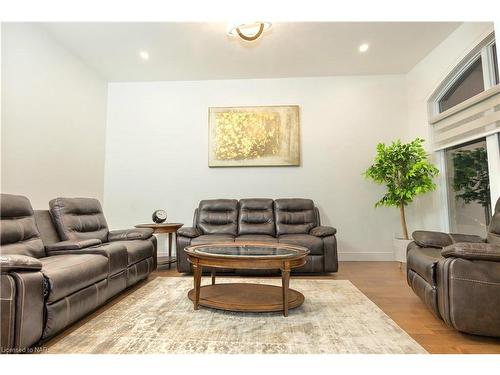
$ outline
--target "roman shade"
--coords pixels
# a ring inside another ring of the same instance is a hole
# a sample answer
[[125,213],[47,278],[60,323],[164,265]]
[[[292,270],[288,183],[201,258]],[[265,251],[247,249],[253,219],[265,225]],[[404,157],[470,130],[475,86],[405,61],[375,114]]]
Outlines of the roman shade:
[[468,141],[500,132],[500,85],[497,85],[435,116],[430,120],[433,130],[433,140],[434,150],[436,151],[451,147]]

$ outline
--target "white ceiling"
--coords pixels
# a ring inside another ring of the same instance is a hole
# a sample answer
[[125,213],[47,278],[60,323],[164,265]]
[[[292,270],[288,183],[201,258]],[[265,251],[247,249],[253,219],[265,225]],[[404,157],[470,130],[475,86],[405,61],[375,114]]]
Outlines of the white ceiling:
[[[226,23],[132,23],[46,23],[42,24],[53,36],[109,81],[145,81],[266,78],[343,75],[394,74],[406,73],[454,30],[459,26],[459,22],[372,22],[274,23],[272,29],[256,42],[248,43],[226,35]],[[144,49],[151,56],[148,61],[141,60],[137,54]],[[358,48],[361,43],[367,43],[371,46],[366,53],[359,53]]]

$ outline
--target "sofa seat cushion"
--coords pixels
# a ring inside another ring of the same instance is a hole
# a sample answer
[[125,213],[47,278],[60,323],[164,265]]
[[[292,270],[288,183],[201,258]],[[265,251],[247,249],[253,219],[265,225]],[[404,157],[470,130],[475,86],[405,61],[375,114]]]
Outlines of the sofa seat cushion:
[[230,242],[234,242],[234,236],[230,235],[218,234],[214,234],[210,235],[202,235],[198,237],[192,239],[191,244],[192,245],[199,245],[203,244],[212,243],[223,242],[221,243]]
[[430,284],[434,286],[436,282],[436,266],[439,260],[444,259],[441,255],[441,249],[427,247],[425,248],[416,247],[412,247],[408,249],[407,260],[407,268],[412,270]]
[[67,255],[59,255],[40,258],[42,265],[42,273],[49,283],[50,289],[47,302],[52,303],[70,295],[75,292],[91,285],[108,277],[108,260],[105,256],[94,254],[69,254]]
[[152,242],[148,240],[129,240],[127,241],[113,241],[113,244],[119,244],[125,246],[127,250],[128,259],[127,264],[129,266],[148,258],[153,256],[154,252],[154,247]]
[[275,237],[270,235],[258,234],[249,234],[245,235],[241,235],[235,238],[235,242],[262,242],[277,243],[278,239]]
[[323,241],[321,238],[317,237],[307,234],[286,234],[279,236],[279,243],[291,244],[305,247],[309,249],[311,255],[323,255],[324,251],[323,250]]

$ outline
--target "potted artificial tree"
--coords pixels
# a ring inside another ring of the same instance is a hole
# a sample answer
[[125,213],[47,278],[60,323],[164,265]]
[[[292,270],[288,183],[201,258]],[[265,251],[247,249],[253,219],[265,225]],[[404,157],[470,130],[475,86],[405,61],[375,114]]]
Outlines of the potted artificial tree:
[[487,151],[485,147],[480,147],[470,150],[460,150],[455,152],[453,156],[453,164],[454,170],[453,187],[456,199],[462,199],[465,204],[476,203],[482,206],[484,210],[485,224],[489,226],[492,215],[491,208],[490,191],[488,165]]
[[428,156],[423,147],[423,139],[418,138],[406,144],[398,140],[387,146],[383,143],[377,144],[377,153],[374,164],[367,169],[364,174],[366,178],[370,179],[379,184],[385,184],[387,188],[387,192],[374,206],[394,206],[399,207],[402,231],[402,238],[395,238],[393,242],[396,260],[402,262],[406,262],[406,247],[410,241],[409,238],[405,214],[405,206],[412,202],[415,196],[434,190],[436,186],[432,180],[439,172],[437,168],[428,161]]

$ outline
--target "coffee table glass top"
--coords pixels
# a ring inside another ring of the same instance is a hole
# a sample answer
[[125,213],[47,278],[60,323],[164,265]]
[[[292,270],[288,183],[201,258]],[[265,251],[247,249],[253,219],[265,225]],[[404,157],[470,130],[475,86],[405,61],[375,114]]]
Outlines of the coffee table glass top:
[[206,245],[196,246],[192,251],[193,253],[207,256],[226,257],[256,257],[263,258],[261,257],[280,258],[293,257],[305,252],[301,248],[297,248],[284,246],[273,246],[272,244],[266,245],[252,245],[246,244],[224,245],[208,244]]

